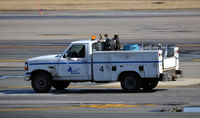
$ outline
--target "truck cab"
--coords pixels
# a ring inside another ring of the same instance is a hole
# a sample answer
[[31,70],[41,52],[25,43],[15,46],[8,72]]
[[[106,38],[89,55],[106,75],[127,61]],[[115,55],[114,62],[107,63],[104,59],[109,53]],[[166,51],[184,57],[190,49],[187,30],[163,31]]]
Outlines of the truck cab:
[[92,53],[91,50],[91,46],[93,42],[91,41],[78,41],[71,43],[71,44],[63,53],[60,57],[59,61],[57,62],[60,63],[56,66],[58,66],[58,80],[62,80],[79,81],[81,77],[82,79],[80,80],[84,81],[88,81],[91,80],[91,57]]

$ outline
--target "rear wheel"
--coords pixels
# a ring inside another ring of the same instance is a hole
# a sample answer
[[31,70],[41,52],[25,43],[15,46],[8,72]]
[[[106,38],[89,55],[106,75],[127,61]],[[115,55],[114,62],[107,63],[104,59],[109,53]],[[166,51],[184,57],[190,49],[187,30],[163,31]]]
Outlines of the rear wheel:
[[157,86],[158,82],[158,80],[154,79],[156,80],[152,79],[148,79],[150,80],[143,80],[142,83],[142,88],[145,90],[151,90]]
[[124,75],[122,80],[121,81],[121,86],[124,91],[128,92],[139,91],[140,89],[140,78],[136,75],[132,73],[128,73]]
[[58,90],[63,90],[69,86],[70,84],[70,82],[66,81],[53,81],[53,87]]
[[39,72],[41,73],[37,73],[33,75],[31,83],[34,90],[39,93],[48,93],[52,86],[51,76],[47,73]]

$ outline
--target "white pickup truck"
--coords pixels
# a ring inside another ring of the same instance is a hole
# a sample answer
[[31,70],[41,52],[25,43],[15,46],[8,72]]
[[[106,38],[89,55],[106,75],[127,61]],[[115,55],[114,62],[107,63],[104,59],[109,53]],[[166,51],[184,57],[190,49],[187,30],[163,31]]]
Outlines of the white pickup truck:
[[[148,47],[141,47],[137,50],[125,50],[121,49],[111,50],[105,50],[105,41],[89,40],[83,40],[79,41],[72,42],[62,54],[42,56],[29,59],[25,62],[25,69],[26,71],[24,76],[26,81],[31,81],[33,89],[37,92],[42,93],[49,92],[52,86],[57,90],[61,90],[67,88],[71,82],[94,82],[98,83],[115,82],[121,82],[122,89],[127,92],[137,91],[141,89],[149,90],[155,88],[159,81],[171,80],[175,78],[177,74],[181,74],[181,71],[179,69],[179,60],[178,47],[167,47],[163,48]],[[169,51],[171,52],[171,56],[168,55]]]

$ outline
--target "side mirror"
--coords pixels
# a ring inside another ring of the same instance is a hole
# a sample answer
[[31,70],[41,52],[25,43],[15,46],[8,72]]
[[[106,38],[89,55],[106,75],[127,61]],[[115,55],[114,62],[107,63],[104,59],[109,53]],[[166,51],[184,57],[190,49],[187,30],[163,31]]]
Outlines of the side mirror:
[[63,56],[63,58],[66,58],[67,57],[65,53]]

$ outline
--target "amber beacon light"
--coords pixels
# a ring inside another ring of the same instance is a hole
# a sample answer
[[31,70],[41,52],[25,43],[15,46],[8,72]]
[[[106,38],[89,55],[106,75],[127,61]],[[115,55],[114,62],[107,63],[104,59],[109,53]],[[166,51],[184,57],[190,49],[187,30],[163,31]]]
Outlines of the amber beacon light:
[[91,40],[95,40],[95,36],[93,34],[91,37]]

